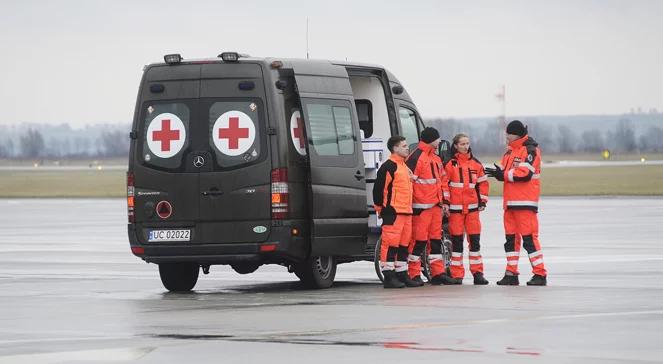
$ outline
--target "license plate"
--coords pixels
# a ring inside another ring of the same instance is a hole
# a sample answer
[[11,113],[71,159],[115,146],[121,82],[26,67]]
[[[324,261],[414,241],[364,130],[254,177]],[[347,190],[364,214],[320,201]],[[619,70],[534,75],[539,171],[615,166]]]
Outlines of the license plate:
[[190,241],[190,229],[179,229],[177,230],[150,230],[148,236],[148,242],[156,242],[179,241]]

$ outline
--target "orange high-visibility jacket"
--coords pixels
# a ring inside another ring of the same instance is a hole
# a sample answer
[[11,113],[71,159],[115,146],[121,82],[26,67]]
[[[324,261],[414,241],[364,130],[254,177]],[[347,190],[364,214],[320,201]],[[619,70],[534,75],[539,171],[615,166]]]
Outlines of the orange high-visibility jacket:
[[443,193],[442,186],[443,178],[441,174],[442,168],[441,159],[434,152],[434,148],[423,142],[419,142],[416,150],[410,154],[406,163],[415,176],[413,184],[413,196],[412,207],[415,212],[428,209],[434,206],[438,206],[443,200]]
[[510,143],[509,144],[501,162],[504,173],[504,181],[503,204],[504,209],[523,209],[538,212],[538,205],[540,193],[540,180],[541,154],[536,141],[527,135]]
[[449,211],[457,213],[465,213],[477,211],[480,206],[485,206],[488,201],[489,183],[482,164],[478,159],[474,158],[470,151],[468,154],[457,153],[444,165],[447,176],[450,196],[445,203],[449,203]]
[[385,214],[389,215],[402,214],[412,214],[412,184],[409,175],[409,170],[405,163],[405,159],[393,153],[386,162],[379,168],[373,189],[373,196],[374,206],[376,210],[380,215]]

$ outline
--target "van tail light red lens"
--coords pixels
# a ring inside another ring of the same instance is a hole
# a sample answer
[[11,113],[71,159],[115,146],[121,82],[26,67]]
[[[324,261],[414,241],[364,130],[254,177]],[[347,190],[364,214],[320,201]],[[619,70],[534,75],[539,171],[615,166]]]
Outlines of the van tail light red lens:
[[287,219],[289,212],[289,200],[288,181],[287,168],[278,168],[272,170],[271,175],[271,213],[272,219]]
[[127,201],[128,223],[135,223],[135,213],[134,194],[135,190],[134,183],[134,174],[130,172],[127,172]]

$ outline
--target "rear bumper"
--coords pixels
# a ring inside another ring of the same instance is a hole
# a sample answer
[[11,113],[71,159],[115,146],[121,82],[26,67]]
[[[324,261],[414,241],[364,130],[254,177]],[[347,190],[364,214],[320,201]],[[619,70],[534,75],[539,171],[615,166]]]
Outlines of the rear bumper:
[[[131,248],[135,255],[149,263],[182,262],[197,262],[203,265],[228,264],[245,262],[263,264],[296,262],[304,260],[309,254],[309,243],[303,236],[308,236],[308,232],[303,231],[300,227],[298,236],[292,236],[292,226],[304,226],[296,221],[284,221],[282,226],[272,226],[267,240],[263,242],[223,243],[213,244],[201,244],[193,242],[141,243],[137,237],[136,225],[128,224],[128,235]],[[260,250],[268,246],[270,251]]]

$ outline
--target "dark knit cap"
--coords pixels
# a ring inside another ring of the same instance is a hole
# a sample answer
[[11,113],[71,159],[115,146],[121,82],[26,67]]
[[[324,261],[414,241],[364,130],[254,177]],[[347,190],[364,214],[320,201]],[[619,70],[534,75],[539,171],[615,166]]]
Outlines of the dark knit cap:
[[431,143],[436,140],[440,138],[440,135],[437,129],[431,127],[427,127],[422,130],[420,137],[420,140],[424,142],[425,143]]
[[527,128],[521,121],[517,120],[513,120],[507,125],[506,132],[508,134],[516,135],[520,136],[524,136],[528,134]]

